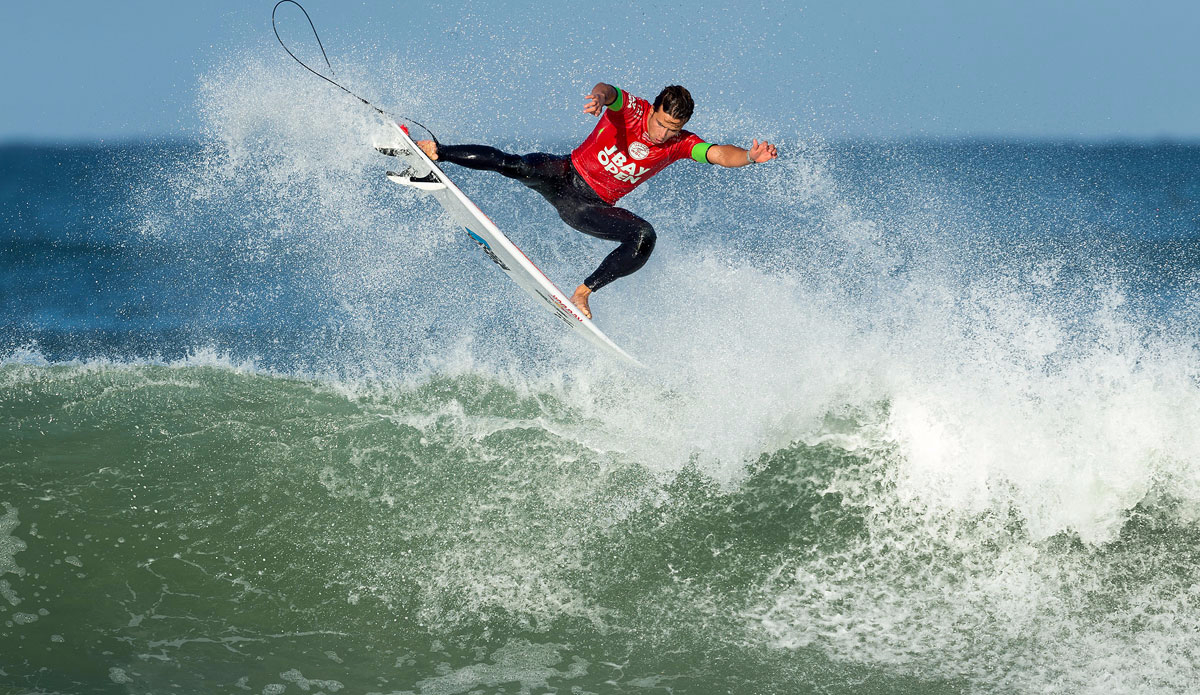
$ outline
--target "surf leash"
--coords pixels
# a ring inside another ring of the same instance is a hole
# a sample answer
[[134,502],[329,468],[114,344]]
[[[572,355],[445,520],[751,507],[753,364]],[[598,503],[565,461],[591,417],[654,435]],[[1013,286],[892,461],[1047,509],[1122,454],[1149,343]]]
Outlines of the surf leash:
[[287,46],[280,36],[276,23],[276,12],[281,5],[289,3],[298,7],[307,19],[329,70],[331,74],[336,74],[328,58],[312,19],[304,8],[295,0],[279,0],[273,8],[271,20],[275,35],[280,44],[290,57],[311,73],[331,84],[371,108],[382,116],[401,119],[409,122],[425,130],[436,144],[438,140],[434,134],[428,127],[417,121],[408,117],[388,112],[376,106],[364,98],[354,93],[336,81],[312,68],[294,54]]

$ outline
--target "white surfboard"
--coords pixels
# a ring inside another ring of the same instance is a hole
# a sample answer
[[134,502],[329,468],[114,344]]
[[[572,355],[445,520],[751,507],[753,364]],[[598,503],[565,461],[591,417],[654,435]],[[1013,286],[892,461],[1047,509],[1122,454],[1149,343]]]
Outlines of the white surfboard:
[[396,144],[376,148],[403,161],[409,171],[386,173],[390,181],[431,193],[441,205],[493,262],[524,290],[549,309],[573,330],[596,345],[638,367],[645,367],[603,333],[526,256],[445,174],[415,143],[404,128],[389,121],[396,134]]

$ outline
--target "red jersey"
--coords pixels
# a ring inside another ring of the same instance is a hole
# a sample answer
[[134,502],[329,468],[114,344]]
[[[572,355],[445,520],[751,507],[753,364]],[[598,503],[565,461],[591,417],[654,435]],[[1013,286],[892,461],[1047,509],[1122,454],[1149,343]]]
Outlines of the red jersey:
[[573,167],[601,198],[611,204],[675,161],[689,157],[707,163],[706,155],[709,144],[694,134],[686,130],[660,145],[652,144],[647,133],[647,125],[653,108],[648,101],[625,93],[618,88],[616,100],[606,108],[596,127],[584,142],[571,153]]

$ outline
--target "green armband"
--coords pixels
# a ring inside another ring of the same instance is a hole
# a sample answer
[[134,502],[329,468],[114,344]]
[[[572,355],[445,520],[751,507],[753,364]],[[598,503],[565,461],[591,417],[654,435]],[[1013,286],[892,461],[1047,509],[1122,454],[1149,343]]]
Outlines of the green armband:
[[623,101],[624,93],[619,87],[613,87],[616,91],[616,97],[612,103],[607,108],[613,111],[620,111],[623,106]]
[[707,153],[710,147],[712,146],[711,143],[698,143],[692,148],[691,157],[696,161],[702,163],[710,163],[707,158]]

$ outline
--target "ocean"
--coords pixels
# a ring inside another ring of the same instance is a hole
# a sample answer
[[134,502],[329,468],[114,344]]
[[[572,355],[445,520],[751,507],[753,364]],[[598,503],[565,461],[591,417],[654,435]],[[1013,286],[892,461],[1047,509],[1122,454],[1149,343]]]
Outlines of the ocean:
[[[1077,143],[975,140],[837,141],[783,132],[778,161],[738,171],[678,163],[624,200],[658,229],[658,246],[646,268],[593,296],[599,327],[648,366],[644,371],[609,360],[523,294],[426,198],[383,179],[390,162],[368,147],[383,127],[351,100],[292,68],[266,82],[253,71],[202,86],[203,131],[173,141],[0,146],[0,690],[6,693],[645,693],[1184,693],[1200,681],[1200,146],[1167,142]],[[537,195],[500,176],[449,168],[451,175],[561,288],[574,288],[612,247],[566,228]],[[536,137],[491,143],[516,151],[566,152],[574,142]],[[736,143],[746,124],[714,123],[710,129]]]

